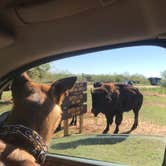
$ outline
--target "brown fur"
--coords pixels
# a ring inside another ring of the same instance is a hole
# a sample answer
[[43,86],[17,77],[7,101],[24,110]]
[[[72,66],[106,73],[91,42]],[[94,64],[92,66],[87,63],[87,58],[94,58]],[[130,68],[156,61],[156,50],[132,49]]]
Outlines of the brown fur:
[[139,111],[142,105],[143,100],[143,96],[140,91],[136,88],[130,85],[119,84],[109,83],[103,83],[102,85],[97,88],[96,87],[92,93],[92,112],[96,117],[100,112],[103,113],[106,117],[107,123],[106,127],[103,132],[103,133],[107,133],[109,131],[109,127],[113,122],[113,118],[115,117],[116,128],[115,129],[114,133],[118,133],[119,131],[119,125],[121,124],[123,117],[123,112],[127,112],[131,110],[133,110],[134,114],[134,122],[132,127],[130,131],[131,131],[137,128],[138,124],[138,119]]
[[[12,93],[14,104],[12,111],[6,123],[7,124],[21,124],[34,130],[38,132],[38,133],[44,140],[47,145],[48,145],[53,134],[58,125],[61,120],[62,111],[60,106],[63,100],[63,97],[66,90],[71,88],[76,80],[76,78],[74,77],[69,78],[58,81],[50,85],[39,84],[35,83],[30,79],[26,73],[16,78],[13,83],[12,88]],[[13,165],[22,166],[36,166],[38,165],[35,161],[34,157],[23,149],[18,148],[13,145],[9,145],[5,143],[5,141],[0,140],[0,165],[15,166]]]

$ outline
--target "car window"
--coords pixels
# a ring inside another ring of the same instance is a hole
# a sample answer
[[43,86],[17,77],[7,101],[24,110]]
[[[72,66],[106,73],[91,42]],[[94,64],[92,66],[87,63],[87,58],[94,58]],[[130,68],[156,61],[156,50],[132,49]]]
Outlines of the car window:
[[[138,166],[142,165],[147,166],[158,166],[162,164],[166,142],[166,55],[166,49],[154,46],[135,46],[110,50],[100,51],[58,60],[35,67],[27,71],[28,75],[35,81],[47,84],[51,84],[56,80],[72,76],[77,76],[77,82],[69,92],[61,106],[65,112],[59,128],[55,130],[49,149],[49,153],[55,154],[59,154],[104,161],[121,164]],[[6,87],[1,95],[0,108],[1,113],[11,110],[13,103],[10,87]]]

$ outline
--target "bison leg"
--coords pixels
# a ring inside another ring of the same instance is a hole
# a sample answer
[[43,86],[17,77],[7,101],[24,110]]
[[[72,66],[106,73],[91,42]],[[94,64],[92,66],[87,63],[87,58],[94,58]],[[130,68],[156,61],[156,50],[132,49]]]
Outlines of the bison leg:
[[122,112],[121,114],[117,114],[115,119],[116,127],[114,131],[114,134],[117,134],[119,131],[119,125],[121,124],[123,117]]
[[107,116],[106,115],[107,123],[105,130],[104,128],[103,134],[105,134],[109,131],[109,127],[112,123],[113,121],[113,117],[111,118]]
[[138,121],[139,111],[142,105],[143,101],[143,96],[144,95],[140,94],[138,100],[138,102],[136,106],[133,110],[134,114],[134,121],[133,125],[131,129],[132,130],[136,129],[138,125]]
[[136,129],[138,125],[138,116],[139,110],[135,109],[133,110],[134,114],[134,121],[133,125],[131,129],[132,130]]
[[77,116],[75,114],[75,119],[74,124],[76,127],[77,123]]
[[77,117],[78,116],[74,115],[73,114],[72,119],[70,123],[70,126],[76,126],[77,122]]

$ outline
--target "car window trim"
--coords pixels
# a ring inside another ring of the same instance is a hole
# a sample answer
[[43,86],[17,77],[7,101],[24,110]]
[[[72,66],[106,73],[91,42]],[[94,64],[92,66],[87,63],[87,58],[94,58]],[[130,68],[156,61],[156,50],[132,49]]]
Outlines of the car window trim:
[[125,165],[113,163],[103,161],[95,160],[88,159],[84,158],[80,158],[71,156],[60,155],[54,154],[49,154],[51,153],[47,154],[46,164],[47,166],[47,160],[50,160],[55,162],[58,163],[59,166],[62,164],[63,165],[65,164],[66,166],[70,165],[70,166],[72,165],[73,166],[77,165],[82,166],[82,165],[91,166],[128,166],[126,165]]

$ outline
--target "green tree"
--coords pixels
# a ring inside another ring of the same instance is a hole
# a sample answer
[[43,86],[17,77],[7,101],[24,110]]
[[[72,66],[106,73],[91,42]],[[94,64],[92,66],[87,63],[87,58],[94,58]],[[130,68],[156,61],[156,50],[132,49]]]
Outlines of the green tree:
[[166,80],[166,70],[165,70],[161,72],[161,76],[163,80]]
[[37,81],[42,81],[42,82],[47,79],[50,73],[49,72],[50,66],[47,62],[47,64],[40,65],[36,67],[32,68],[31,69],[27,71],[28,75],[33,79]]

